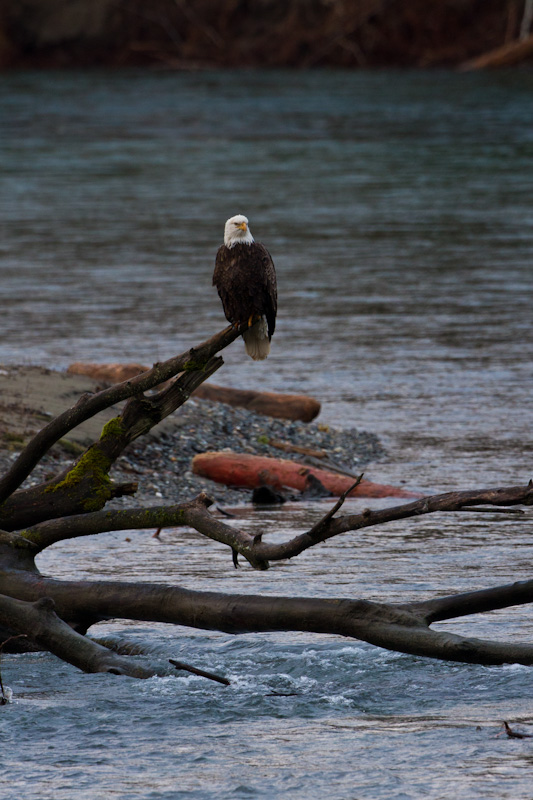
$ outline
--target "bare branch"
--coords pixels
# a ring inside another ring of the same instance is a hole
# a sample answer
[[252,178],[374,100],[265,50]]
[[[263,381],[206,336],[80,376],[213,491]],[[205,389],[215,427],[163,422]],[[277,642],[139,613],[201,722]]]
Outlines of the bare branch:
[[[185,402],[197,387],[224,363],[215,354],[242,333],[246,326],[227,328],[199,346],[122,383],[85,397],[39,432],[0,482],[0,548],[1,575],[0,620],[4,637],[21,635],[87,672],[108,672],[143,677],[161,673],[130,657],[126,658],[81,635],[94,623],[115,617],[176,624],[231,633],[278,631],[305,631],[353,637],[392,650],[428,657],[483,664],[519,663],[533,665],[533,644],[508,644],[467,638],[429,629],[432,622],[533,601],[533,581],[414,603],[390,604],[356,600],[247,596],[195,591],[149,583],[58,581],[42,576],[35,567],[35,555],[50,545],[65,539],[114,530],[188,526],[230,548],[235,566],[240,554],[256,569],[267,569],[270,561],[293,558],[305,550],[338,535],[372,526],[438,512],[486,512],[533,504],[533,485],[440,494],[391,507],[337,516],[349,493],[361,482],[362,475],[308,531],[281,543],[265,543],[262,530],[252,535],[213,516],[208,510],[213,501],[203,493],[190,502],[157,507],[101,511],[110,498],[134,489],[132,485],[115,486],[108,476],[111,467],[124,448]],[[42,486],[10,494],[25,478],[49,447],[67,432],[102,409],[127,399],[121,414],[105,425],[102,434],[68,470]],[[210,674],[171,660],[176,666],[213,678]],[[148,396],[143,393],[158,386],[159,390]]]
[[468,615],[486,612],[515,605],[533,602],[533,579],[503,586],[448,596],[402,606],[419,615],[429,624],[435,622]]
[[46,548],[59,541],[112,531],[140,529],[177,527],[190,525],[190,512],[198,506],[205,509],[214,502],[203,493],[192,501],[168,506],[153,506],[130,509],[117,509],[81,514],[63,518],[45,521],[25,530],[19,531],[18,535],[34,545],[34,553],[37,554]]
[[149,397],[134,397],[129,400],[120,416],[121,430],[120,437],[115,436],[110,438],[107,456],[115,460],[127,444],[148,432],[153,427],[187,401],[196,388],[215,373],[223,365],[223,359],[219,357],[211,357],[202,368],[188,371],[183,373],[169,385],[156,394]]
[[0,624],[25,635],[40,648],[45,649],[86,672],[104,672],[128,675],[132,677],[145,678],[158,674],[167,674],[165,672],[148,668],[136,660],[118,655],[74,631],[68,624],[58,617],[54,610],[55,605],[52,599],[43,596],[34,602],[26,602],[0,594]]
[[[216,541],[226,544],[234,551],[240,552],[255,569],[267,569],[269,564],[255,552],[254,537],[216,519],[207,510],[213,502],[204,492],[191,501],[167,506],[154,506],[132,509],[117,509],[74,515],[68,517],[44,521],[16,534],[5,534],[7,545],[13,540],[6,537],[12,536],[29,546],[33,556],[55,543],[68,539],[117,530],[157,528],[158,529],[188,526]],[[19,547],[21,558],[27,552]]]
[[263,541],[263,532],[254,536],[213,518],[204,506],[195,506],[194,511],[188,517],[187,523],[206,536],[229,545],[252,564],[259,563],[263,569],[267,567],[267,562],[293,558],[305,550],[328,539],[346,532],[392,521],[414,517],[429,513],[461,511],[464,506],[470,506],[474,503],[492,505],[496,508],[520,504],[529,505],[533,502],[533,488],[531,484],[524,487],[516,487],[448,493],[426,497],[416,501],[378,510],[366,509],[359,514],[333,517],[344,500],[339,499],[334,506],[313,528],[285,542],[273,544]]
[[[428,513],[462,511],[464,507],[468,507],[474,504],[497,506],[531,505],[533,501],[533,488],[531,481],[527,486],[444,493],[427,497],[411,502],[383,509],[374,510],[366,509],[359,514],[342,516],[328,521],[321,533],[319,541],[323,541],[342,533],[401,519],[420,516]],[[293,557],[314,544],[316,540],[311,540],[308,533],[303,533],[283,546],[287,557]],[[265,552],[265,557],[269,559],[275,558]]]
[[533,488],[529,485],[525,487],[511,487],[504,489],[449,493],[424,498],[413,502],[374,511],[366,508],[361,514],[334,517],[346,499],[346,493],[338,499],[332,508],[308,531],[284,542],[274,544],[263,541],[264,531],[253,535],[214,517],[208,510],[213,501],[203,493],[192,501],[175,505],[133,509],[125,509],[90,513],[46,521],[18,533],[34,545],[37,552],[60,540],[115,530],[189,526],[211,539],[227,545],[235,552],[241,554],[255,569],[268,569],[268,562],[293,558],[312,546],[343,533],[382,523],[429,513],[461,511],[472,504],[494,504],[497,511],[508,505],[530,504],[533,496]]
[[356,480],[346,491],[342,493],[337,501],[331,509],[325,514],[323,518],[310,529],[306,534],[312,539],[321,540],[322,533],[326,530],[329,523],[333,518],[335,514],[343,505],[347,497],[360,483],[365,473],[361,473]]
[[157,393],[149,397],[142,395],[129,400],[120,416],[109,421],[104,427],[100,439],[89,447],[72,466],[48,482],[16,493],[6,500],[0,511],[0,524],[4,529],[13,530],[49,519],[88,512],[104,507],[108,500],[131,491],[135,484],[117,485],[109,479],[108,474],[114,462],[130,442],[147,432],[186,401],[194,390],[224,363],[221,357],[211,357],[201,369],[191,369],[180,374],[177,379]]

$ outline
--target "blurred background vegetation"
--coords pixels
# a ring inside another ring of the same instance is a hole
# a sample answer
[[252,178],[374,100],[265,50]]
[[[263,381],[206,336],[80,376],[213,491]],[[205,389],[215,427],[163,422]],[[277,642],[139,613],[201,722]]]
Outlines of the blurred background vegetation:
[[0,0],[0,67],[127,66],[166,66],[170,68],[235,67],[424,67],[456,65],[529,34],[528,13],[532,4],[526,0],[399,0],[175,0],[49,0]]

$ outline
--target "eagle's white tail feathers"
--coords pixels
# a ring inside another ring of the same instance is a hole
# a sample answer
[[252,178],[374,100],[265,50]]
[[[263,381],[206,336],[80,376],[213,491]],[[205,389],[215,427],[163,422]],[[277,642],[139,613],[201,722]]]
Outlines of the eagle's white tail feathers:
[[254,360],[262,360],[266,359],[270,352],[270,341],[268,335],[268,330],[266,321],[264,317],[257,321],[253,326],[243,333],[243,338],[245,345],[245,352]]

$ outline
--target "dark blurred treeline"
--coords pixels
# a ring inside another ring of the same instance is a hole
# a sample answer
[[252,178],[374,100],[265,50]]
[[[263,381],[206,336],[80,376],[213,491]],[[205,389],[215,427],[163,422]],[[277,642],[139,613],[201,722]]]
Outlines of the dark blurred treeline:
[[321,66],[354,67],[423,67],[455,65],[517,37],[524,12],[524,0],[0,0],[0,67],[61,67],[103,65],[163,65],[179,68],[261,66],[316,67]]

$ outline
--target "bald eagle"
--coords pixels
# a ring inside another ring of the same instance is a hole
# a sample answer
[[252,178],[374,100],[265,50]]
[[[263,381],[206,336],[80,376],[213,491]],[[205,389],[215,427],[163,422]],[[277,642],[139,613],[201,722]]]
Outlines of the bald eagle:
[[255,242],[248,226],[248,219],[241,214],[227,220],[224,233],[224,243],[217,252],[213,279],[213,283],[217,288],[227,320],[233,324],[248,323],[248,329],[243,335],[246,353],[254,360],[264,360],[270,352],[270,341],[275,329],[277,306],[277,293],[275,268],[270,254],[262,244]]

